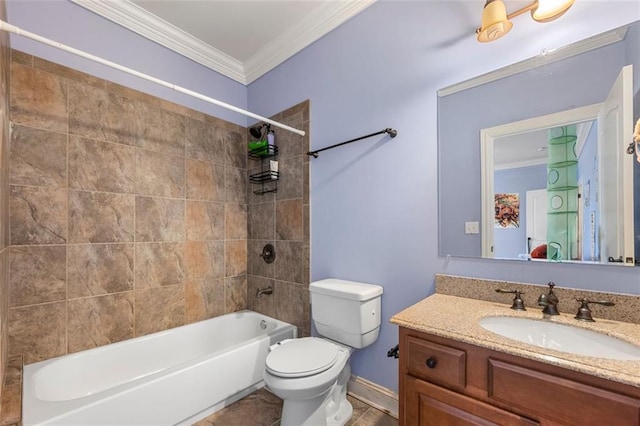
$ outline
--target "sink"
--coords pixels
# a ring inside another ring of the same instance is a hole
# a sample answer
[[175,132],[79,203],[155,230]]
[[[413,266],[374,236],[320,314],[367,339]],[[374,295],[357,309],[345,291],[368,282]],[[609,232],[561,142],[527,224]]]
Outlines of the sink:
[[493,316],[479,319],[480,326],[489,331],[510,339],[548,349],[585,356],[618,360],[640,360],[640,347],[620,339],[594,331],[562,324],[546,321],[515,317]]

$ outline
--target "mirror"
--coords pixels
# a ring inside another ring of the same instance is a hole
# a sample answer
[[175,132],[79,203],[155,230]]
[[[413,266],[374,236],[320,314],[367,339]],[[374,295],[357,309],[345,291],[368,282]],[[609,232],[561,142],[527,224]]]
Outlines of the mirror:
[[[635,156],[626,153],[640,109],[640,21],[560,49],[551,54],[534,58],[441,90],[438,100],[439,254],[443,256],[471,257],[627,265],[638,264],[640,247],[640,166]],[[559,151],[551,142],[555,133],[569,131],[571,143],[567,145],[575,156],[569,175],[574,177],[569,197],[565,187],[548,183],[559,176],[565,179],[568,173],[547,165],[551,151]],[[620,119],[622,130],[611,126],[612,118],[625,116],[614,106],[607,104],[610,92],[625,66],[630,65],[625,98],[628,106],[626,120]],[[565,226],[559,226],[555,207],[559,203],[572,213],[563,218]],[[622,138],[616,142],[612,136],[619,130]],[[555,242],[558,229],[565,239]],[[554,197],[560,187],[565,197]],[[549,219],[554,225],[545,224],[540,219]]]

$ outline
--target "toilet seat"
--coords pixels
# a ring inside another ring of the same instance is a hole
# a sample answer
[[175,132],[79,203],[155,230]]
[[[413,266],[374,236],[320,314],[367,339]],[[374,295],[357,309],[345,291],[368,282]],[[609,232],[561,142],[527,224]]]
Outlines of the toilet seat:
[[339,347],[336,345],[323,339],[312,337],[305,337],[307,338],[294,339],[283,344],[272,350],[268,355],[266,359],[266,370],[275,376],[293,378],[305,377],[317,374],[327,370],[335,364],[338,356]]

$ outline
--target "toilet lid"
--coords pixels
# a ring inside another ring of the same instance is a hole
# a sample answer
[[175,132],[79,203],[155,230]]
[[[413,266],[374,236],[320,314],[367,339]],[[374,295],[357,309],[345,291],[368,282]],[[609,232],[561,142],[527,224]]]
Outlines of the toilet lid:
[[330,368],[336,362],[338,351],[338,346],[322,339],[311,337],[292,340],[278,347],[269,353],[266,359],[266,368],[271,374],[282,377],[303,377],[308,376],[322,372]]

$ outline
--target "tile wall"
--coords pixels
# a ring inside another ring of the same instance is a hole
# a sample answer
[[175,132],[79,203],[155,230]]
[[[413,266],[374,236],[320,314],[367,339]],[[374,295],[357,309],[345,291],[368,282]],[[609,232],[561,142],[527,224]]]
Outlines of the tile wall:
[[[9,174],[9,213],[0,217],[10,219],[9,285],[0,287],[0,292],[9,293],[8,328],[9,354],[23,354],[25,364],[138,336],[247,308],[247,129],[13,50],[11,65],[10,108],[12,129]],[[300,186],[294,191],[282,186],[287,203],[296,196],[300,213],[303,195]],[[300,284],[282,284],[281,292],[290,298],[288,286],[300,286],[306,281],[299,278]],[[0,309],[3,332],[6,328],[4,304]],[[301,229],[295,235],[297,245],[303,244]],[[279,209],[290,210],[283,196]],[[301,176],[302,163],[294,167]]]
[[[308,287],[310,278],[309,265],[310,246],[309,213],[309,158],[306,154],[309,150],[309,102],[305,101],[270,118],[307,132],[304,137],[290,132],[275,129],[275,142],[279,149],[278,160],[280,175],[277,192],[260,195],[254,195],[250,187],[248,210],[248,284],[247,299],[249,308],[254,310],[296,325],[302,337],[310,334],[310,308]],[[265,263],[260,256],[263,246],[268,243],[274,245],[276,253],[276,260],[270,264]],[[259,289],[270,285],[274,288],[273,295],[257,298],[256,294]],[[255,173],[259,165],[258,160],[249,159],[248,174]]]
[[[4,378],[7,365],[8,345],[8,281],[9,235],[8,202],[9,137],[9,98],[8,94],[9,82],[9,64],[10,60],[9,35],[3,31],[0,35],[0,379]],[[0,0],[0,19],[6,21],[5,1]]]

